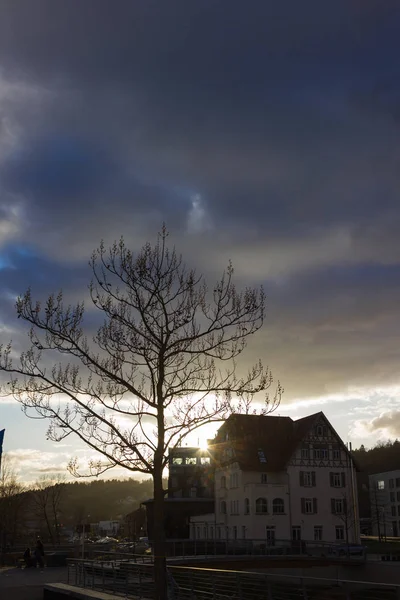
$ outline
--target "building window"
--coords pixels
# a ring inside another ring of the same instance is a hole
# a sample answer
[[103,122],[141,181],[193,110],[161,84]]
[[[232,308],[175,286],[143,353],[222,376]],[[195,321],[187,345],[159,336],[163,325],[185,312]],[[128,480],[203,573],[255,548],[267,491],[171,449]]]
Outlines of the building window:
[[393,478],[392,478],[390,479],[389,480],[389,488],[393,489],[395,485],[395,482]]
[[267,512],[267,499],[265,498],[258,498],[256,501],[256,514],[266,514]]
[[324,432],[324,429],[322,425],[318,425],[316,428],[316,435],[320,437],[322,437]]
[[213,539],[214,537],[214,529],[212,525],[210,528],[210,539]]
[[218,539],[221,539],[221,529],[219,526],[217,529],[217,535]]
[[172,460],[172,464],[176,466],[179,466],[184,464],[184,459],[181,457],[173,457]]
[[262,484],[266,484],[268,483],[267,478],[267,474],[265,473],[261,473],[261,482]]
[[399,517],[400,515],[400,504],[398,505],[397,506],[397,511]]
[[344,526],[336,526],[335,529],[336,536],[336,540],[344,540]]
[[190,497],[192,498],[197,497],[197,489],[196,487],[192,487],[190,490]]
[[243,540],[246,539],[246,526],[242,526],[242,538]]
[[400,478],[396,478],[396,487],[400,487]]
[[299,476],[300,474],[300,486],[309,487],[314,487],[316,484],[316,474],[313,470],[313,472],[300,471]]
[[234,488],[238,487],[238,474],[236,473],[234,473],[230,475],[230,488]]
[[316,514],[317,512],[317,499],[315,498],[301,498],[301,512],[304,514]]
[[204,539],[208,539],[207,530],[207,526],[204,526],[203,531]]
[[345,473],[339,473],[331,472],[330,475],[330,483],[331,487],[333,487],[340,488],[345,487]]
[[329,455],[328,448],[326,447],[314,447],[314,458],[317,459],[323,460],[328,459]]
[[396,501],[396,496],[395,492],[390,492],[390,502],[392,502],[392,503]]
[[231,512],[232,515],[236,515],[239,514],[239,500],[231,500],[230,504]]
[[258,450],[258,454],[259,460],[261,463],[267,463],[267,461],[264,452],[260,447]]
[[196,529],[196,538],[199,539],[201,538],[201,528],[198,526]]
[[202,456],[200,459],[202,465],[209,464],[210,464],[211,460],[210,462],[210,457],[208,456]]
[[323,530],[322,526],[314,526],[314,541],[322,541],[323,537],[322,536]]
[[284,500],[280,498],[275,498],[273,501],[272,505],[273,509],[273,514],[284,514]]
[[380,490],[384,490],[385,488],[385,484],[384,480],[381,480],[377,481],[377,489]]
[[266,541],[268,546],[274,546],[275,544],[275,527],[273,526],[266,526]]
[[337,515],[345,514],[346,510],[346,500],[341,498],[339,499],[334,498],[336,499],[331,499],[331,510],[332,514],[339,514]]
[[197,458],[195,457],[187,457],[186,460],[186,465],[196,465],[197,463]]
[[301,458],[304,459],[309,459],[310,454],[309,449],[309,447],[303,447],[301,450]]
[[397,512],[396,514],[396,506],[391,506],[391,514],[392,516],[396,516]]
[[222,476],[220,482],[221,488],[226,488],[226,477],[224,476]]
[[333,451],[333,460],[340,460],[341,456],[341,453],[339,448],[334,448]]
[[237,537],[237,526],[233,526],[233,539],[235,539],[236,541]]
[[222,500],[220,503],[220,510],[221,514],[226,514],[227,510],[226,512],[226,501]]
[[396,495],[397,502],[400,502],[400,491],[398,491],[397,490]]
[[296,541],[300,541],[301,539],[301,527],[299,526],[293,526],[292,529],[292,540]]
[[245,498],[244,501],[244,513],[245,515],[249,515],[250,513],[250,502],[249,498]]

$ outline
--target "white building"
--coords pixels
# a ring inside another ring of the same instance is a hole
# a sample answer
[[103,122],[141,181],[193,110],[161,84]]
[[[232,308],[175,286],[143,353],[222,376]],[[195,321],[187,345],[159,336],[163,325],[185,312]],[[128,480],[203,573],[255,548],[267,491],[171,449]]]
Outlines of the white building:
[[359,543],[358,522],[358,511],[355,466],[348,450],[323,413],[322,412],[294,421],[288,417],[244,415],[232,415],[219,430],[210,451],[216,461],[215,480],[215,514],[191,518],[191,538],[244,539],[265,540],[272,545],[277,540],[310,540],[330,542],[337,541]]
[[400,470],[377,473],[369,476],[369,483],[372,525],[373,535],[381,537],[398,537],[400,534]]
[[100,535],[110,536],[114,536],[118,533],[120,525],[120,522],[116,520],[108,520],[104,521],[99,521],[98,528]]

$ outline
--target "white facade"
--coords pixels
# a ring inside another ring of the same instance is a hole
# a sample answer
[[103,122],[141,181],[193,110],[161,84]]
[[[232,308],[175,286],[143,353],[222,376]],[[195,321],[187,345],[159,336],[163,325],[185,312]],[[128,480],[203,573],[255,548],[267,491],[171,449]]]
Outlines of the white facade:
[[373,535],[381,537],[400,537],[400,470],[397,470],[374,474],[369,476],[369,482],[371,513]]
[[119,521],[113,520],[114,521],[109,520],[107,521],[99,521],[98,528],[101,535],[116,535],[119,529],[120,525]]
[[[294,540],[359,543],[355,467],[340,439],[322,414],[323,425],[317,430],[319,423],[299,443],[282,471],[268,472],[268,457],[263,458],[258,470],[242,470],[237,461],[215,470],[215,514],[201,517],[192,517],[191,538],[265,540],[273,544],[275,540]],[[322,431],[318,437],[315,431]]]

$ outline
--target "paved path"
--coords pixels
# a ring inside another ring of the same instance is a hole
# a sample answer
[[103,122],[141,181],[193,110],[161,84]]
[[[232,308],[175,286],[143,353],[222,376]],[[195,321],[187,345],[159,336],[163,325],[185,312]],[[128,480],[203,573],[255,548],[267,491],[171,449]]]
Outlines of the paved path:
[[45,583],[66,582],[67,574],[67,567],[60,568],[30,569],[19,569],[13,568],[0,570],[0,598],[6,600],[43,600],[43,586]]

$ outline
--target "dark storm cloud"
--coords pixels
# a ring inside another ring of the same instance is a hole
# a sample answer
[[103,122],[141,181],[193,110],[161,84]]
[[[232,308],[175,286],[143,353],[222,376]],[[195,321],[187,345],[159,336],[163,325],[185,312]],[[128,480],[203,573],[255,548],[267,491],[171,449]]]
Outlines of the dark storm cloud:
[[[5,246],[0,262],[3,291],[14,294],[24,290],[31,279],[42,292],[67,286],[71,297],[85,294],[90,273],[81,267],[101,238],[111,241],[122,233],[135,247],[152,238],[164,218],[188,258],[212,275],[232,257],[240,280],[266,284],[271,315],[265,337],[260,336],[257,351],[268,356],[290,396],[340,389],[353,382],[393,379],[399,355],[394,341],[398,314],[400,249],[399,152],[400,89],[397,64],[400,11],[398,1],[349,0],[327,3],[316,1],[216,1],[159,0],[125,1],[4,0],[0,7],[0,240]],[[30,258],[7,254],[8,243],[24,244],[34,249]],[[9,319],[9,295],[3,295],[2,314]]]

